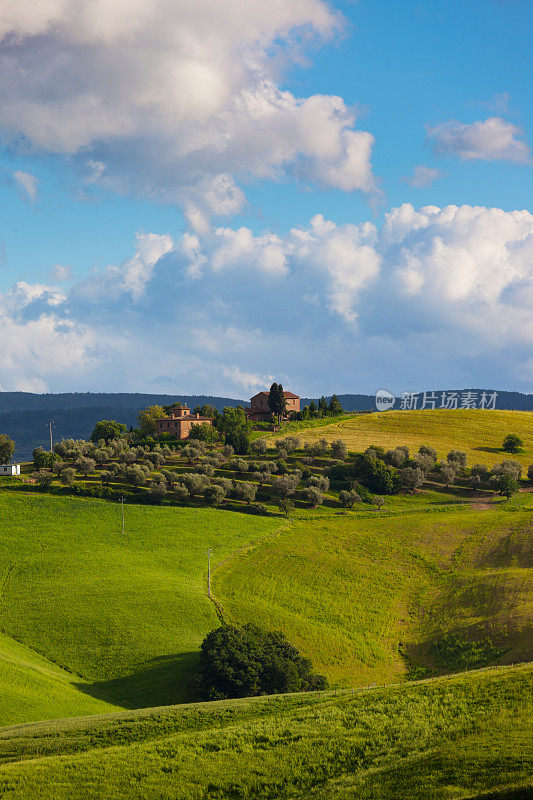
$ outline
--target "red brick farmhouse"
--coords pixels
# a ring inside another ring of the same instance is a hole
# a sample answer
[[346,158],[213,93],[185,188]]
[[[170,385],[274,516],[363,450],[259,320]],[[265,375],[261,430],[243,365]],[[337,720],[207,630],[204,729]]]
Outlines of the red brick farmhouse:
[[[250,399],[251,404],[250,408],[246,409],[246,413],[250,421],[269,421],[272,416],[272,412],[269,407],[268,402],[269,393],[263,390]],[[300,411],[300,397],[289,391],[284,391],[284,395],[286,402],[286,410],[285,419],[292,414]]]

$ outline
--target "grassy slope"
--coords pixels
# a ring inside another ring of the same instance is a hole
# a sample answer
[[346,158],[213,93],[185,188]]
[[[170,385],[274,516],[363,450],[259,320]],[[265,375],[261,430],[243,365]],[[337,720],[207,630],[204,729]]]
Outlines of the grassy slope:
[[[533,463],[533,413],[513,411],[449,410],[422,411],[395,411],[358,415],[320,427],[299,428],[295,434],[304,442],[317,440],[323,437],[330,441],[341,438],[346,442],[350,450],[361,451],[374,444],[390,449],[405,443],[415,452],[423,443],[435,447],[440,457],[444,458],[452,448],[467,452],[469,464],[480,463],[491,465],[505,458],[517,459],[525,468]],[[524,441],[524,452],[514,455],[507,454],[500,449],[503,439],[508,433],[517,433]],[[278,439],[285,431],[269,438]]]
[[[218,558],[228,557],[234,550],[268,535],[278,527],[278,521],[206,509],[202,510],[132,506],[126,508],[127,535],[122,538],[119,505],[75,498],[3,492],[0,497],[0,575],[4,576],[10,564],[15,566],[7,581],[0,604],[0,629],[93,684],[89,690],[102,699],[128,707],[178,702],[186,696],[186,685],[194,670],[198,648],[206,633],[218,625],[215,607],[206,597],[206,550],[210,545]],[[0,710],[0,720],[11,719],[8,705]],[[38,707],[29,719],[42,717]]]
[[[130,800],[151,797],[161,800],[225,800],[229,798],[347,800],[354,797],[372,800],[447,800],[470,797],[492,790],[494,799],[531,797],[533,766],[532,665],[476,672],[408,686],[350,692],[336,697],[332,693],[284,696],[196,705],[5,729],[0,734],[0,793],[14,800],[30,798]],[[496,787],[521,785],[523,790],[506,793]]]
[[78,688],[81,681],[75,676],[63,670],[22,644],[11,639],[4,634],[0,634],[0,662],[1,716],[2,724],[10,724],[30,720],[104,713],[117,709],[116,707],[101,700],[93,698]]
[[531,583],[533,551],[531,520],[532,495],[523,495],[490,511],[461,508],[383,516],[381,512],[321,515],[288,523],[285,532],[219,566],[214,575],[214,591],[228,621],[253,620],[264,627],[281,629],[335,684],[347,686],[386,682],[400,678],[407,669],[399,649],[429,667],[435,667],[427,653],[429,643],[448,633],[463,633],[470,639],[490,638],[508,653],[501,659],[505,663],[533,659],[533,588]]

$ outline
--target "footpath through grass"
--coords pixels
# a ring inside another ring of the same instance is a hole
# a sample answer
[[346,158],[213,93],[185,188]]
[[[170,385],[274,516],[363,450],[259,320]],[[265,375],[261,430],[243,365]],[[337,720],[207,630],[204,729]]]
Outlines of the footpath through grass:
[[[337,421],[320,420],[318,426],[311,423],[297,423],[296,435],[305,443],[324,438],[329,442],[341,438],[351,451],[363,451],[371,445],[378,445],[390,450],[405,443],[415,453],[422,444],[433,446],[437,451],[440,459],[444,459],[451,449],[466,451],[469,465],[483,463],[490,466],[507,458],[519,461],[525,469],[533,463],[533,413],[516,411],[458,410],[394,411],[355,415],[341,418]],[[523,452],[516,454],[505,453],[501,448],[504,437],[510,433],[518,434],[524,442]],[[290,424],[279,433],[269,436],[268,440],[275,440],[290,432]]]
[[[205,635],[219,624],[215,606],[206,596],[207,548],[214,548],[218,558],[227,558],[236,550],[269,536],[278,528],[281,521],[207,509],[164,508],[128,505],[126,509],[126,535],[122,537],[120,505],[100,501],[3,491],[0,495],[0,574],[3,579],[9,573],[0,602],[0,625],[3,632],[82,678],[81,689],[118,706],[135,707],[177,702],[190,697],[188,685],[195,671],[199,646]],[[0,691],[0,723],[13,720],[13,700]],[[25,719],[43,719],[43,709],[38,703]],[[58,703],[56,715],[71,713]],[[87,705],[87,712],[98,710]]]
[[492,790],[492,798],[530,798],[533,763],[532,665],[470,673],[406,686],[342,693],[279,696],[161,709],[3,729],[0,734],[0,795],[19,800],[30,798],[132,800],[155,798],[162,800],[225,800],[235,798],[262,800],[347,800],[355,797],[370,800],[441,800],[470,797]]

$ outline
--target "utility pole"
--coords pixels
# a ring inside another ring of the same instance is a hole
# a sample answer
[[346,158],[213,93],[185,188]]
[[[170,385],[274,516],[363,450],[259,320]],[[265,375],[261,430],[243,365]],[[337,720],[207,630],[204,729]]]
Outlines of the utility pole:
[[125,527],[124,508],[124,497],[122,494],[121,499],[122,521],[122,534],[125,535]]
[[207,581],[207,592],[209,599],[211,596],[211,578],[210,561],[210,557],[212,553],[212,551],[210,547],[207,551],[208,568]]

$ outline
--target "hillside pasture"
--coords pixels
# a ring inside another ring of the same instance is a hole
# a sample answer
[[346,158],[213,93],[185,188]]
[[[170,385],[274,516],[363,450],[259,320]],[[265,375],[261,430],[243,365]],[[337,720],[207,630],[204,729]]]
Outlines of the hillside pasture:
[[43,720],[52,718],[106,713],[115,710],[117,707],[93,697],[83,691],[81,678],[60,668],[29,648],[5,635],[0,633],[0,720],[3,725],[32,720]]
[[214,591],[228,622],[253,621],[269,629],[281,629],[333,684],[341,686],[360,686],[371,682],[386,683],[403,678],[413,666],[444,672],[456,669],[455,662],[447,667],[436,662],[432,653],[449,634],[462,639],[494,643],[486,652],[485,663],[510,663],[533,658],[533,531],[531,519],[532,496],[525,494],[490,510],[429,506],[386,516],[379,512],[297,518],[276,536],[222,564],[214,574]]
[[354,797],[370,800],[446,800],[479,796],[525,800],[533,791],[532,665],[481,671],[400,687],[378,688],[351,692],[277,696],[168,708],[2,729],[0,737],[0,793],[14,800],[36,799],[79,800],[91,797],[109,800],[140,800],[147,797],[163,800],[226,800],[230,798],[347,800]]
[[[351,451],[363,451],[372,444],[391,449],[403,444],[408,445],[412,452],[416,452],[421,445],[430,445],[437,450],[439,458],[444,459],[450,450],[460,450],[467,453],[469,465],[483,462],[489,466],[508,458],[519,461],[525,469],[533,463],[533,413],[520,411],[464,410],[391,411],[367,414],[357,414],[317,427],[304,427],[302,423],[297,423],[298,428],[295,433],[302,442],[312,442],[324,438],[329,442],[341,438]],[[509,454],[502,450],[503,438],[510,433],[517,433],[524,442],[523,453]],[[280,433],[269,437],[269,442],[280,437]],[[285,431],[290,432],[290,424]]]
[[[80,689],[117,706],[134,707],[177,702],[190,696],[189,682],[195,671],[199,645],[206,634],[220,623],[213,603],[206,597],[207,547],[213,548],[219,560],[274,533],[280,521],[205,509],[162,508],[130,505],[126,507],[126,536],[122,535],[120,505],[100,501],[3,491],[0,496],[0,509],[3,523],[0,532],[0,575],[11,570],[2,595],[1,624],[4,632],[80,678]],[[6,706],[0,705],[0,723],[13,720],[12,702],[8,696]],[[32,712],[28,704],[26,720],[43,718],[38,703]]]

